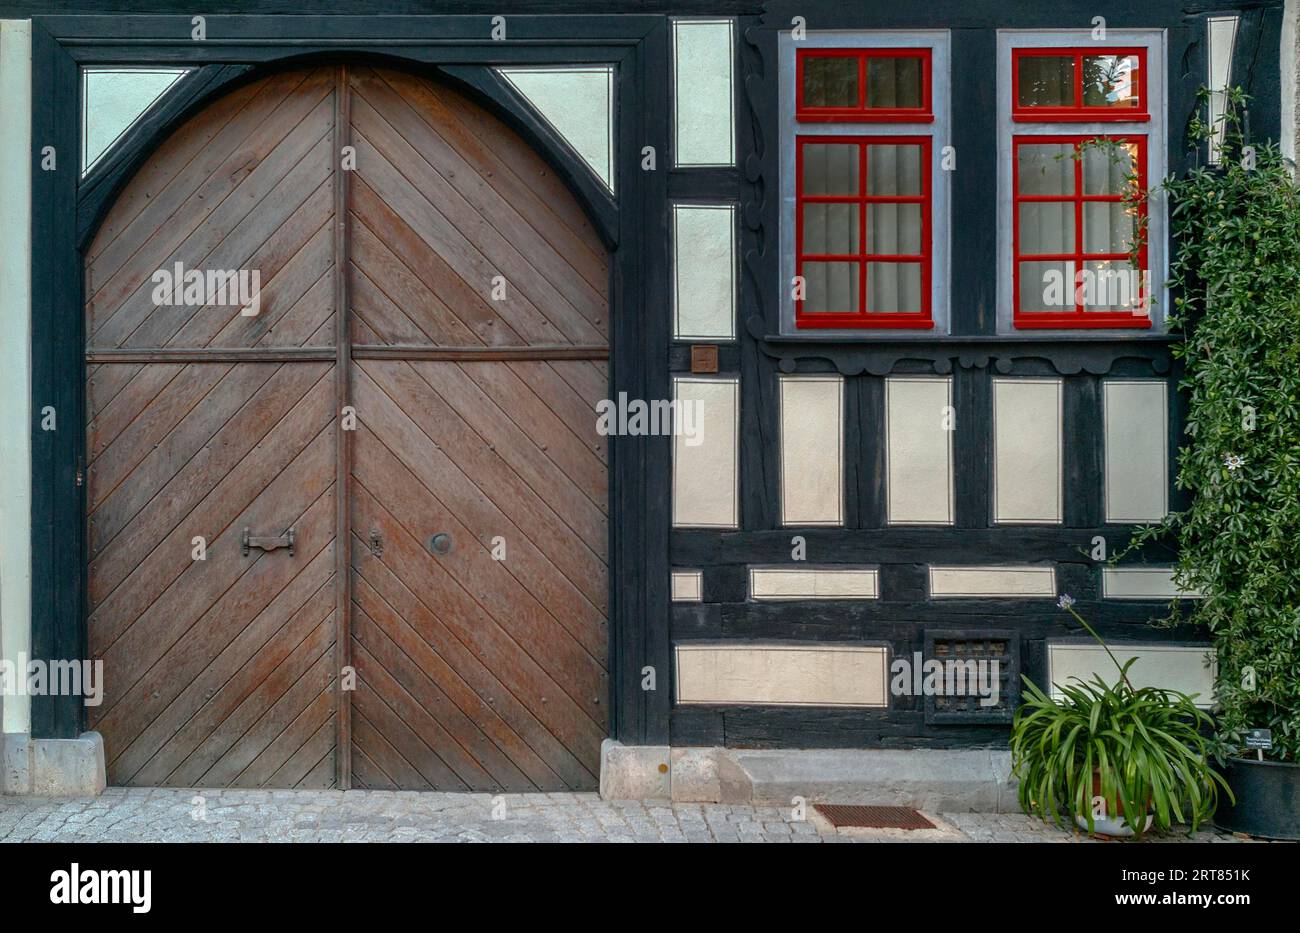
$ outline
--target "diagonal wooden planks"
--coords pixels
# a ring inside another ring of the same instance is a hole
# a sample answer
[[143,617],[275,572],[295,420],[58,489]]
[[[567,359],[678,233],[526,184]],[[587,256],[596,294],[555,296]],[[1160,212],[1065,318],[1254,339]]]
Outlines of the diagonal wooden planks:
[[[608,735],[607,444],[595,431],[595,403],[607,393],[605,363],[545,356],[433,359],[423,350],[606,346],[608,330],[608,258],[580,207],[540,158],[512,132],[459,94],[418,77],[381,69],[324,67],[273,75],[242,87],[190,120],[147,162],[121,195],[86,255],[87,352],[139,347],[141,360],[87,364],[90,652],[105,662],[106,699],[89,717],[105,738],[111,782],[143,785],[328,786],[491,791],[590,789],[598,782],[600,742]],[[261,313],[243,317],[234,306],[155,304],[150,275],[179,261],[187,268],[259,269]],[[348,361],[349,343],[362,347],[350,366],[258,356],[280,347],[318,348]],[[242,529],[271,536],[293,527],[296,551],[241,551]],[[339,173],[334,151],[344,141],[357,146],[357,171]],[[339,409],[356,406],[355,434],[340,433]],[[200,354],[184,362],[150,359],[174,347]],[[455,541],[446,555],[429,548],[438,531]],[[194,560],[195,536],[204,538],[207,559]],[[375,345],[391,349],[384,360],[364,355]],[[342,673],[355,677],[355,690],[341,693]],[[505,281],[505,298],[493,295],[494,275]]]

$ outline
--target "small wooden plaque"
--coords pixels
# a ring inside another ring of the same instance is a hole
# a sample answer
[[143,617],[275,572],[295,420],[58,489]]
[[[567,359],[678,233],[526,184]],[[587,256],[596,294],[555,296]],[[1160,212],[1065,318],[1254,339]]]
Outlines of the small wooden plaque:
[[718,373],[718,345],[691,345],[691,373]]

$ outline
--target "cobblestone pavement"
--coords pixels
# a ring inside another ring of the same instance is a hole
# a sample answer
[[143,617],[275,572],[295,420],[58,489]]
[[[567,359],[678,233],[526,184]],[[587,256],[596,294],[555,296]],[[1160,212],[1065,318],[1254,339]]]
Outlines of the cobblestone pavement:
[[[1052,828],[1019,814],[938,814],[939,829],[919,834],[893,830],[852,837],[837,834],[813,821],[794,821],[790,809],[646,801],[603,802],[596,794],[540,794],[504,795],[361,791],[296,791],[109,788],[101,797],[57,799],[0,797],[0,842],[279,841],[328,842],[348,841],[559,842],[755,842],[892,841],[907,839],[1014,842],[1086,841],[1082,836]],[[1197,834],[1197,841],[1236,841],[1230,836],[1207,830]]]

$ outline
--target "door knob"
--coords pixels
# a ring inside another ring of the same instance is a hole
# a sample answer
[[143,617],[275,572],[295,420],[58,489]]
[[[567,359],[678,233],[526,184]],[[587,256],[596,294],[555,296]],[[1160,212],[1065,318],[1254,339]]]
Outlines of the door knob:
[[447,554],[452,548],[453,541],[450,535],[446,533],[437,533],[432,536],[429,543],[429,547],[432,552],[439,555]]

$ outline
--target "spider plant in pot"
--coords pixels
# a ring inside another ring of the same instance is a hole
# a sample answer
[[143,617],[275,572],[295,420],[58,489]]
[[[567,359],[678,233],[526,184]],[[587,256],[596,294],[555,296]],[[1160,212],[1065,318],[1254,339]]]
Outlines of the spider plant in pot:
[[1176,824],[1188,823],[1193,831],[1213,814],[1224,779],[1210,766],[1211,744],[1202,731],[1213,724],[1208,714],[1196,707],[1195,696],[1153,687],[1136,688],[1128,677],[1135,657],[1121,664],[1108,645],[1073,608],[1074,600],[1066,594],[1059,602],[1104,649],[1119,673],[1112,684],[1098,673],[1092,680],[1056,685],[1062,699],[1056,700],[1025,677],[1026,690],[1012,726],[1011,743],[1013,775],[1019,780],[1018,797],[1023,811],[1067,829],[1072,821],[1090,833],[1141,837],[1150,828],[1165,832]]

